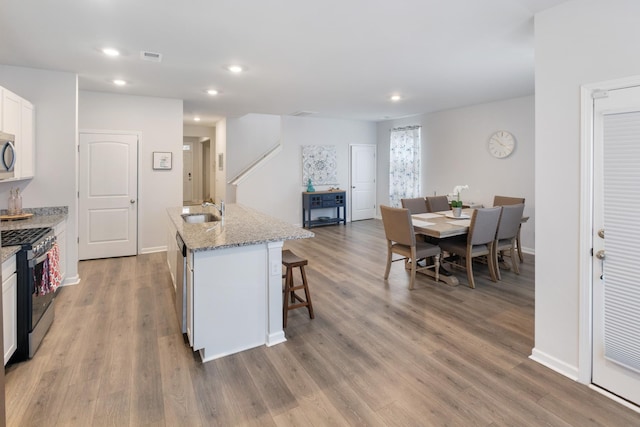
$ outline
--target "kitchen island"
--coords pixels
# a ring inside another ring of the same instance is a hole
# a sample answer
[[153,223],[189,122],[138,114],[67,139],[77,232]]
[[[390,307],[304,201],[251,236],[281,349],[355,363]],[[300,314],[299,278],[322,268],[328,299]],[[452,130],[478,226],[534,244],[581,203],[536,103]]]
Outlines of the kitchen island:
[[[285,240],[300,239],[314,237],[313,233],[247,207],[235,204],[228,204],[222,220],[216,208],[196,206],[168,208],[169,225],[168,242],[168,261],[174,277],[174,286],[178,282],[172,260],[177,259],[175,234],[179,235],[187,248],[186,263],[186,332],[191,346],[200,353],[203,362],[211,360],[261,345],[269,346],[286,341],[282,325],[282,248]],[[215,220],[202,223],[187,223],[182,217],[202,213],[214,214]]]

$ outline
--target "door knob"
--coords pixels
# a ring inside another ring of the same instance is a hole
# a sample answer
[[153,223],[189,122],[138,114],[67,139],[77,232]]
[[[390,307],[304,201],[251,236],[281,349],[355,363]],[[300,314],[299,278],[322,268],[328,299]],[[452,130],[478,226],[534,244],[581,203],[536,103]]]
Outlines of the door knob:
[[605,235],[604,237],[604,229],[599,229],[597,233],[600,238],[604,239]]
[[132,204],[136,203],[135,202],[135,199],[131,199],[130,202]]
[[597,259],[604,260],[605,258],[605,250],[598,250],[595,255]]

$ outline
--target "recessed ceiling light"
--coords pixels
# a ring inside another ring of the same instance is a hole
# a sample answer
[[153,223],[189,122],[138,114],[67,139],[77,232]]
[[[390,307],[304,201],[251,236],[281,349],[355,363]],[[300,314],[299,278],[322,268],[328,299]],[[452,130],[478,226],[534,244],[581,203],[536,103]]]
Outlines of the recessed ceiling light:
[[201,120],[200,117],[194,117],[194,121],[199,122]]
[[238,65],[231,65],[227,67],[228,70],[233,73],[240,73],[245,70],[244,69],[242,66]]
[[401,96],[399,95],[392,95],[390,98],[391,101],[396,102],[400,100],[401,100]]
[[111,48],[103,48],[102,51],[105,55],[113,57],[119,56],[120,54],[120,53],[117,49]]
[[218,95],[220,93],[216,90],[214,89],[210,89],[206,91],[206,93],[212,96]]
[[124,80],[119,79],[115,79],[114,81],[113,79],[113,83],[118,86],[123,86],[127,84],[128,83]]

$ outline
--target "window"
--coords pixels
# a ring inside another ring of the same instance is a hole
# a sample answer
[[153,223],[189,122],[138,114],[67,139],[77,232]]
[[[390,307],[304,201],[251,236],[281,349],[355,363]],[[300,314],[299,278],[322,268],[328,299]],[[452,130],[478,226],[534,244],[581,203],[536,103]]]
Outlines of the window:
[[396,128],[391,130],[390,137],[390,174],[389,187],[390,205],[394,207],[401,207],[401,198],[412,198],[421,196],[421,157],[420,153],[421,141],[421,126],[410,126],[412,127]]

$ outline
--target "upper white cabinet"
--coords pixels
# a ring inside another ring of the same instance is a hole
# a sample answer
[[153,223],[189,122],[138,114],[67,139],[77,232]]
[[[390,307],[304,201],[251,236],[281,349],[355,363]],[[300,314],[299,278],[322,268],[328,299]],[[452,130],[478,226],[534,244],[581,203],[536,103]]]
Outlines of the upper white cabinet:
[[35,120],[34,105],[23,99],[21,105],[21,127],[20,142],[17,142],[18,162],[19,167],[17,171],[17,176],[21,178],[32,178],[35,174]]
[[35,112],[33,104],[5,88],[0,88],[2,100],[0,110],[0,130],[15,136],[16,163],[15,168],[15,179],[23,179],[32,178],[35,174]]

